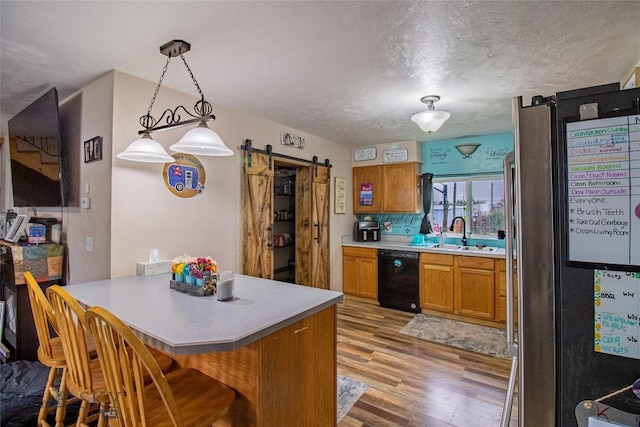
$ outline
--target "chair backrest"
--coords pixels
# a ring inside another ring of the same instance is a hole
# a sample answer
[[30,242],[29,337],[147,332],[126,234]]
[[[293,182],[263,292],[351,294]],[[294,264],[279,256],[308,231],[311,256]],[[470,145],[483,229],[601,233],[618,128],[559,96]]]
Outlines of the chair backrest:
[[106,309],[99,307],[93,307],[86,311],[85,318],[86,322],[95,342],[112,408],[117,414],[119,423],[125,427],[140,426],[149,426],[145,417],[145,398],[144,394],[145,384],[145,376],[151,379],[163,401],[168,417],[172,421],[174,426],[183,426],[183,419],[168,383],[156,361],[142,341],[117,317]]
[[61,286],[55,285],[47,288],[47,295],[52,306],[67,363],[68,375],[74,386],[81,390],[93,391],[93,381],[91,371],[91,361],[87,345],[87,330],[84,315],[85,311],[75,298]]
[[27,286],[31,308],[39,342],[39,358],[42,363],[47,364],[47,360],[42,360],[43,357],[50,360],[54,358],[54,354],[49,326],[57,333],[57,326],[53,310],[47,298],[37,282],[30,272],[24,272],[24,276]]

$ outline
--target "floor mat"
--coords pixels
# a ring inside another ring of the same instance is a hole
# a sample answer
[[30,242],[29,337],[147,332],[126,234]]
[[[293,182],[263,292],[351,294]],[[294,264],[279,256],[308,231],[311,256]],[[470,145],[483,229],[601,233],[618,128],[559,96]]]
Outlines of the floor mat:
[[511,357],[507,347],[505,330],[468,323],[429,315],[418,314],[399,332],[404,334],[435,342],[497,357],[506,358]]
[[358,400],[366,391],[369,387],[369,385],[350,378],[338,375],[338,399],[337,422],[340,422]]

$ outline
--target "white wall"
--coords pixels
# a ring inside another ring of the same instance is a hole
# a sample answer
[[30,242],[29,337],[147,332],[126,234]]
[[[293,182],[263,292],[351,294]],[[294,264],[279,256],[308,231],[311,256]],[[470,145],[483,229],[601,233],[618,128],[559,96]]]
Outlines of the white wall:
[[[76,93],[60,101],[61,143],[69,153],[67,167],[71,169],[73,179],[64,181],[65,186],[74,186],[71,192],[74,196],[69,207],[59,208],[37,208],[37,216],[54,217],[62,220],[62,225],[53,227],[52,239],[65,245],[66,283],[76,283],[107,278],[110,273],[110,254],[111,144],[113,98],[113,72],[102,76]],[[2,154],[0,210],[11,207],[9,184],[11,180],[8,136],[5,136],[5,143],[2,148]],[[103,160],[84,164],[83,142],[96,136],[102,136],[104,149]],[[92,209],[80,209],[78,196],[90,196],[92,201]],[[85,247],[86,236],[94,238],[93,252],[86,252]],[[32,209],[20,208],[21,213],[33,215]],[[90,192],[85,194],[84,183],[90,183]]]
[[[75,177],[67,184],[75,186],[76,197],[64,211],[63,220],[63,238],[67,247],[67,283],[80,283],[109,277],[110,254],[111,248],[110,238],[111,232],[111,166],[113,92],[114,82],[113,73],[107,73],[85,87],[80,91],[64,100],[61,107],[61,122],[65,128],[63,133],[72,139],[64,142],[74,148],[75,156],[71,156],[79,168],[79,174],[69,174]],[[103,137],[103,159],[84,163],[84,142],[97,136]],[[78,205],[80,197],[88,197],[92,200],[90,209],[83,209]],[[87,237],[93,238],[93,247],[91,252],[85,250]],[[78,104],[81,115],[79,125],[75,116],[77,108]],[[78,127],[79,132],[68,128],[74,126]]]
[[[251,139],[254,148],[264,149],[270,143],[275,152],[309,160],[315,155],[321,163],[328,157],[332,165],[330,235],[331,289],[342,290],[341,238],[350,234],[355,217],[351,214],[334,214],[334,177],[347,178],[347,195],[351,194],[351,146],[337,143],[248,114],[213,104],[215,119],[210,125],[235,152],[233,157],[201,158],[206,174],[205,191],[200,195],[186,199],[175,196],[166,188],[162,177],[163,165],[129,162],[115,158],[137,137],[139,117],[146,112],[156,84],[118,71],[111,71],[61,102],[62,125],[71,128],[72,141],[65,141],[73,151],[76,195],[91,197],[91,209],[83,209],[77,205],[55,210],[38,210],[38,215],[61,218],[63,223],[59,232],[62,243],[66,243],[67,283],[71,284],[136,274],[136,262],[148,260],[150,249],[158,249],[161,257],[167,259],[186,253],[194,255],[210,255],[225,269],[241,272],[242,219],[241,214],[241,181],[243,170],[243,152],[238,149],[245,139]],[[193,96],[162,86],[151,114],[157,117],[166,109],[181,104],[191,109],[197,98]],[[10,180],[7,136],[1,151],[0,208],[9,207],[7,188]],[[84,164],[83,142],[96,136],[103,137],[103,160]],[[305,148],[301,150],[279,144],[282,131],[305,137]],[[186,129],[157,133],[153,135],[166,149],[187,130]],[[86,237],[93,237],[93,252],[85,251]],[[347,212],[352,212],[351,197],[347,197]],[[85,192],[87,183],[90,193]]]
[[[162,175],[163,165],[138,163],[116,159],[116,154],[124,150],[136,137],[139,129],[138,118],[147,111],[148,105],[156,84],[115,70],[114,77],[112,176],[111,221],[111,278],[136,273],[136,262],[148,260],[150,249],[158,249],[161,257],[167,259],[186,253],[193,255],[209,255],[218,261],[221,268],[241,272],[242,221],[241,217],[243,154],[238,148],[245,139],[251,139],[255,148],[263,148],[270,143],[276,152],[310,160],[315,154],[321,162],[328,157],[332,165],[332,176],[351,177],[351,147],[317,137],[252,115],[234,111],[219,105],[213,105],[213,113],[217,118],[210,126],[236,154],[230,157],[200,157],[206,173],[205,189],[202,194],[189,198],[181,198],[172,194],[165,186]],[[333,213],[334,194],[332,177],[330,230],[331,228],[331,289],[342,290],[341,236],[350,234],[354,216]],[[165,108],[173,108],[180,103],[191,110],[196,98],[162,86],[151,114],[158,118]],[[305,150],[280,145],[280,131],[286,131],[305,138]],[[186,130],[153,133],[153,137],[166,148],[178,139]]]

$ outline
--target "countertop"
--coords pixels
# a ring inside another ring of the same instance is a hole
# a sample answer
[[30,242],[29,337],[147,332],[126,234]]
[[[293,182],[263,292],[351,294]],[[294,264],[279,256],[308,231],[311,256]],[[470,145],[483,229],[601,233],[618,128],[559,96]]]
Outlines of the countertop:
[[343,300],[344,296],[341,292],[320,289],[237,274],[235,278],[233,300],[224,302],[217,301],[215,296],[199,297],[181,293],[169,287],[170,273],[152,276],[131,276],[66,286],[68,291],[85,306],[101,306],[122,319],[147,344],[173,355],[192,354],[235,350],[320,311]]
[[426,245],[414,245],[410,244],[411,236],[383,236],[380,242],[359,242],[354,240],[352,236],[344,236],[342,239],[342,246],[348,246],[378,249],[401,250],[415,252],[435,253],[468,256],[474,256],[505,259],[505,248],[499,248],[493,252],[472,251],[458,250],[439,248],[431,248]]

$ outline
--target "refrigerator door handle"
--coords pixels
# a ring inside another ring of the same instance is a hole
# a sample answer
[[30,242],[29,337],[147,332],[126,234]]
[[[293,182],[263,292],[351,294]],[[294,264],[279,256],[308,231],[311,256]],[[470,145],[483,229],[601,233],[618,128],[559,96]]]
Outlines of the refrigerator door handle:
[[513,281],[514,269],[514,247],[513,243],[514,235],[514,221],[513,217],[514,213],[513,208],[515,202],[514,197],[514,181],[513,169],[515,166],[515,152],[511,151],[503,160],[504,172],[505,204],[505,236],[506,284],[506,331],[507,345],[513,357],[518,355],[515,325],[514,308],[514,285]]
[[505,231],[505,244],[506,276],[505,280],[506,288],[506,334],[507,346],[512,356],[511,370],[502,413],[500,427],[508,427],[510,423],[518,371],[518,350],[516,336],[514,314],[513,276],[514,250],[513,246],[514,232],[514,218],[513,220],[515,198],[514,197],[514,182],[515,152],[511,151],[503,160],[505,199],[504,217]]

